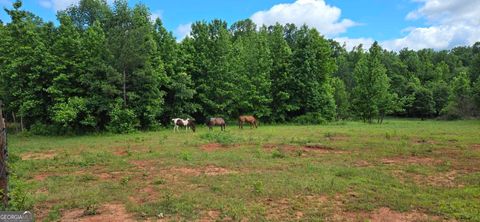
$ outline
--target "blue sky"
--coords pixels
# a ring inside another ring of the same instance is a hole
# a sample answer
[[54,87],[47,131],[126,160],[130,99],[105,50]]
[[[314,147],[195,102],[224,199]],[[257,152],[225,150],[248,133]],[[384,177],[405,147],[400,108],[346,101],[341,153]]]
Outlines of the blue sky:
[[[445,49],[460,45],[469,45],[480,40],[480,0],[260,0],[165,0],[161,1],[145,0],[129,0],[132,5],[141,2],[147,5],[154,16],[159,16],[164,22],[165,26],[181,40],[189,31],[189,23],[200,20],[210,20],[216,18],[224,19],[230,24],[240,19],[251,18],[258,24],[286,23],[307,24],[312,27],[316,27],[325,36],[344,42],[350,47],[359,43],[369,45],[375,40],[379,41],[384,47],[395,50],[405,47],[416,49],[425,48]],[[24,0],[24,8],[49,21],[56,21],[55,12],[79,1],[77,0]],[[4,7],[10,7],[12,0],[0,0],[0,5]],[[9,20],[5,12],[1,10],[0,17],[4,22]]]

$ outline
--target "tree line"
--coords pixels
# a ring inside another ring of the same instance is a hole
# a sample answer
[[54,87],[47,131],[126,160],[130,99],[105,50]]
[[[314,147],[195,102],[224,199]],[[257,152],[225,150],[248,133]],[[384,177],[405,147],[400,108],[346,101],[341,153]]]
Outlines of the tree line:
[[453,119],[479,116],[480,98],[480,43],[439,51],[428,49],[416,51],[405,49],[398,52],[385,50],[376,42],[367,50],[360,45],[349,51],[340,43],[324,37],[316,30],[305,25],[300,27],[290,24],[259,27],[248,19],[236,22],[230,26],[223,20],[199,21],[192,24],[189,36],[179,42],[163,25],[160,19],[151,22],[149,9],[143,3],[130,7],[126,0],[117,0],[110,6],[103,0],[84,0],[57,14],[59,25],[44,21],[33,13],[23,10],[21,1],[17,0],[10,9],[4,9],[12,20],[8,23],[0,23],[0,97],[4,101],[7,119],[21,123],[22,127],[40,132],[81,132],[109,130],[115,132],[126,132],[136,129],[151,129],[167,123],[174,117],[191,117],[200,122],[211,116],[234,118],[242,114],[251,114],[266,122],[320,123],[345,119],[358,119],[368,122],[382,122],[385,116],[429,118],[439,117]]

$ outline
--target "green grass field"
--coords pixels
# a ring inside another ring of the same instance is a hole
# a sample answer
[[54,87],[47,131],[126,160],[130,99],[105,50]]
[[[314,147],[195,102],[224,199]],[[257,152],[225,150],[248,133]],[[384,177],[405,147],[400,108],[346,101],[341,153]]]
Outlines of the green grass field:
[[114,220],[185,221],[221,221],[225,220],[244,221],[377,221],[383,218],[390,218],[394,221],[480,221],[480,121],[434,121],[388,120],[383,125],[348,122],[317,126],[261,126],[257,129],[240,130],[234,126],[227,127],[227,132],[220,132],[218,127],[212,132],[201,126],[196,133],[173,133],[171,129],[154,132],[141,132],[125,135],[101,135],[66,137],[44,137],[13,135],[9,139],[12,197],[13,207],[33,209],[37,219],[49,221],[103,221]]

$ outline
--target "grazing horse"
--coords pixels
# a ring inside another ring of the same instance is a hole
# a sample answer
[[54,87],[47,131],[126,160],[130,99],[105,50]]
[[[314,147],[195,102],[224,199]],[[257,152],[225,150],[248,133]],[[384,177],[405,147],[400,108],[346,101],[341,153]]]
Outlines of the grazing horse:
[[239,124],[239,128],[243,129],[243,125],[245,122],[249,123],[251,128],[256,127],[254,128],[258,128],[257,123],[257,119],[253,116],[240,116],[238,120]]
[[174,126],[174,132],[177,131],[179,131],[179,127],[185,127],[185,128],[187,132],[190,127],[194,133],[195,131],[195,125],[194,120],[190,120],[188,117],[186,120],[184,120],[180,118],[175,118],[173,119],[172,119]]
[[208,128],[209,126],[209,130],[212,130],[213,126],[220,126],[222,131],[224,131],[226,127],[226,124],[224,119],[222,118],[210,118],[210,119],[207,123]]

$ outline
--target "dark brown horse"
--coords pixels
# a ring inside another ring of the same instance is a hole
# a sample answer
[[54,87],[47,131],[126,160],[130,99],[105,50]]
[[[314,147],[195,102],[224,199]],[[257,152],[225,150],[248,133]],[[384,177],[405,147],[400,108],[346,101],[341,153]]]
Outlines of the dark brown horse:
[[238,120],[239,124],[239,128],[243,129],[243,125],[246,123],[250,124],[250,127],[253,128],[253,127],[258,128],[257,121],[257,119],[253,116],[240,116]]
[[224,119],[222,118],[210,118],[210,119],[207,124],[207,125],[209,128],[209,130],[212,130],[213,126],[220,126],[222,131],[224,131],[226,127],[226,124]]

